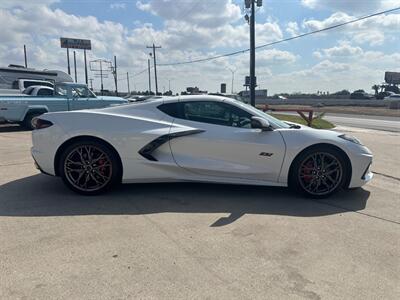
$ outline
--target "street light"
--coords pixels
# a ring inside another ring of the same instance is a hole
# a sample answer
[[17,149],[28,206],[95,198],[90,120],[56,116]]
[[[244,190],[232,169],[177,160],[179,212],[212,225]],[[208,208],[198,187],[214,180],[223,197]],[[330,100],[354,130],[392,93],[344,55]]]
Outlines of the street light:
[[231,90],[231,94],[235,93],[233,92],[234,84],[234,75],[237,70],[236,68],[234,69],[227,67],[227,69],[231,71],[232,75]]

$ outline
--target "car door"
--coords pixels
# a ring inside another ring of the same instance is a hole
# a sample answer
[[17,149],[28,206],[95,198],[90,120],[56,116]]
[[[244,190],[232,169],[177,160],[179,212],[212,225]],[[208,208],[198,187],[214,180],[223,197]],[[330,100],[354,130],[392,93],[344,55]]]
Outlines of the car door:
[[277,182],[285,153],[285,145],[282,137],[278,130],[266,131],[251,128],[251,120],[252,114],[234,105],[218,101],[188,101],[179,103],[179,116],[173,120],[173,126],[179,124],[202,130],[203,132],[169,140],[172,153],[177,165],[199,175],[217,177],[250,179]]

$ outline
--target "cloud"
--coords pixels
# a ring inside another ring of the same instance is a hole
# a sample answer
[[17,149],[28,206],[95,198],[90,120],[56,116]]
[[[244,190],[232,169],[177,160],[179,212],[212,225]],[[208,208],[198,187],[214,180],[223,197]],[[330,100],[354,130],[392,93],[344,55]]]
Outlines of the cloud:
[[110,9],[118,10],[121,9],[125,9],[126,7],[126,3],[118,2],[116,3],[111,3],[110,5]]
[[328,48],[315,52],[315,56],[319,58],[325,57],[332,58],[344,58],[362,55],[364,52],[361,47],[355,46],[355,47],[350,45],[350,43],[346,42],[342,42],[337,46],[335,46],[331,48]]
[[372,13],[380,9],[388,9],[393,8],[400,5],[400,0],[368,0],[364,1],[360,0],[302,0],[301,2],[303,6],[312,9],[327,9],[333,11],[347,12],[354,13],[363,13],[367,12]]
[[[333,31],[343,33],[346,37],[350,37],[354,41],[360,44],[366,43],[373,46],[382,45],[386,39],[386,35],[392,37],[397,36],[398,30],[400,27],[400,14],[388,14],[374,17],[350,24]],[[311,19],[303,20],[302,25],[303,30],[310,31],[314,31],[342,23],[350,21],[356,18],[343,12],[337,12],[323,20]]]
[[299,34],[300,30],[298,25],[297,22],[288,22],[286,29],[286,32],[290,34],[291,36],[295,36]]
[[[0,9],[11,9],[15,8],[26,9],[34,7],[37,7],[39,3],[37,1],[15,0],[1,0],[0,3]],[[40,5],[43,6],[48,6],[54,3],[56,3],[60,1],[61,0],[40,0]]]
[[162,18],[166,20],[174,20],[180,22],[189,22],[194,25],[211,28],[220,26],[237,21],[241,16],[241,12],[240,7],[232,2],[232,0],[223,0],[213,1],[212,4],[208,1],[190,0],[176,2],[169,0],[152,0],[145,2],[137,1],[136,5],[138,9],[145,11]]

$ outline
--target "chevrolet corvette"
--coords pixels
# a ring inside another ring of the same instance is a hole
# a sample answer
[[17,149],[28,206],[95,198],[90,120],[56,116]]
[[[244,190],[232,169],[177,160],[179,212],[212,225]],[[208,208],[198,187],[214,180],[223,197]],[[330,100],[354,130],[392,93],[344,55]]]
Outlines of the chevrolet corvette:
[[47,113],[35,120],[36,129],[32,132],[33,146],[31,152],[38,170],[46,174],[61,177],[65,184],[74,191],[86,195],[101,194],[120,183],[177,182],[187,181],[274,186],[287,186],[308,196],[316,198],[327,197],[342,189],[360,187],[372,179],[371,167],[373,153],[354,137],[334,131],[314,129],[297,124],[283,122],[251,106],[235,100],[219,96],[197,95],[189,96],[155,98],[135,103],[102,109]]

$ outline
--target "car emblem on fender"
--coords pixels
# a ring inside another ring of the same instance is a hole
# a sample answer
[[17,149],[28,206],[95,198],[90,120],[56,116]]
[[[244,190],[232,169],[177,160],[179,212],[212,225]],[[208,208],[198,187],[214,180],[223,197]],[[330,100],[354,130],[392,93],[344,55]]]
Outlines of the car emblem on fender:
[[262,152],[258,155],[262,156],[271,157],[273,154],[274,153]]

